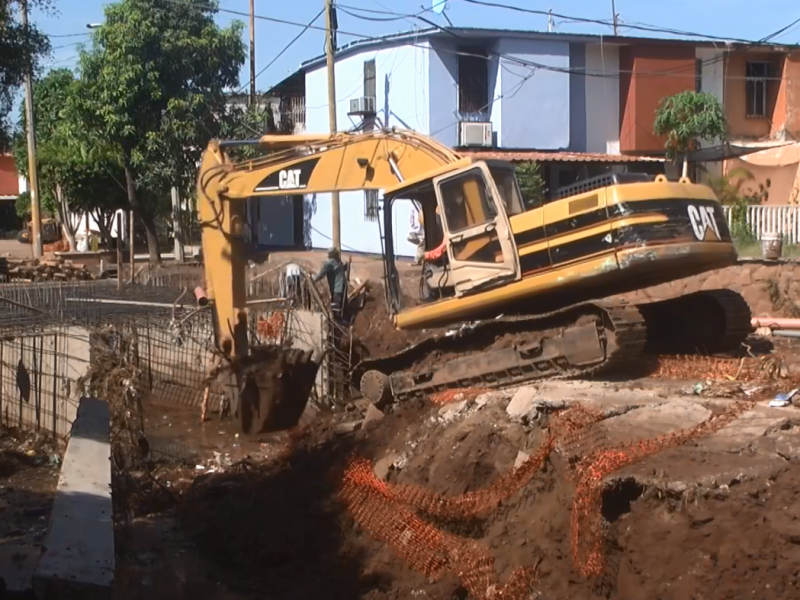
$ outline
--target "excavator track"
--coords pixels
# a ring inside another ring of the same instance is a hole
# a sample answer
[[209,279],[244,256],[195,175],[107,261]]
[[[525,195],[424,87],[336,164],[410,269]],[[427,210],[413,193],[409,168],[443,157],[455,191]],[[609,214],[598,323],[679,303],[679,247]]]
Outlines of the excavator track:
[[503,317],[465,325],[453,331],[431,337],[394,355],[362,361],[353,372],[354,380],[366,398],[378,404],[424,397],[449,389],[464,388],[496,388],[535,380],[587,377],[638,363],[645,354],[670,352],[674,353],[721,352],[737,348],[750,332],[750,309],[740,295],[728,290],[714,290],[682,296],[671,300],[634,305],[615,299],[584,302],[544,314]]

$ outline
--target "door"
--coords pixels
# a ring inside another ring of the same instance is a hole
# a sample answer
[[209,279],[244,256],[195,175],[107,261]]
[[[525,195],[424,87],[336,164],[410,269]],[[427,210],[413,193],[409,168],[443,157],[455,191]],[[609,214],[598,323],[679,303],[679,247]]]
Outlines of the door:
[[519,263],[507,213],[487,167],[482,163],[477,163],[458,171],[433,180],[446,241],[447,257],[456,296],[515,280],[519,277]]

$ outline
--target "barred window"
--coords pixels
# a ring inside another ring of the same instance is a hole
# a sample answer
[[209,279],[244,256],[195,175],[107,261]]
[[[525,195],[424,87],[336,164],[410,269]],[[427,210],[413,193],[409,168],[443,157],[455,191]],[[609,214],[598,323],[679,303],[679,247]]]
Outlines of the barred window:
[[379,207],[378,190],[365,190],[365,219],[368,221],[377,221],[379,214]]

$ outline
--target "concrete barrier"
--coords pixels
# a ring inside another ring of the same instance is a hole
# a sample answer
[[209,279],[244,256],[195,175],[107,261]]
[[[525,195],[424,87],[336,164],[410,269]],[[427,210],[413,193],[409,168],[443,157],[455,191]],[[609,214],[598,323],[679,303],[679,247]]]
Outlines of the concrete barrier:
[[110,417],[107,403],[93,398],[82,398],[64,459],[43,552],[33,576],[34,593],[41,600],[56,600],[79,598],[83,600],[111,599],[115,567],[113,515],[111,492],[111,457],[109,435]]

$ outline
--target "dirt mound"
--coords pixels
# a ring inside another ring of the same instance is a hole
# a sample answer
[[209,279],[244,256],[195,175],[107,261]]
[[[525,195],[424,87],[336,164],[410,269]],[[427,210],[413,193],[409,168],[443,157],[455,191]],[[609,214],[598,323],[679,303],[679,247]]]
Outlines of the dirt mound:
[[353,337],[360,350],[361,358],[386,356],[391,355],[402,350],[408,346],[416,343],[429,336],[431,332],[421,331],[402,331],[395,329],[392,320],[387,308],[383,284],[372,284],[367,291],[364,306],[355,316],[353,324]]
[[[519,574],[536,575],[531,589],[553,599],[614,598],[737,598],[756,593],[766,599],[795,597],[800,571],[798,488],[797,474],[788,469],[771,482],[755,480],[693,496],[670,494],[662,488],[647,488],[624,475],[602,492],[606,562],[602,577],[585,579],[575,571],[571,517],[576,484],[565,458],[556,453],[519,491],[470,519],[453,519],[418,511],[417,523],[395,525],[399,504],[381,519],[385,534],[408,541],[405,549],[382,542],[354,522],[352,500],[341,493],[353,456],[361,456],[390,487],[381,492],[385,500],[400,490],[413,502],[420,502],[419,488],[454,499],[474,497],[515,472],[513,468],[547,442],[546,429],[509,422],[502,405],[459,401],[439,408],[423,402],[405,404],[366,430],[343,436],[341,423],[318,421],[295,440],[282,459],[265,467],[246,466],[198,480],[183,501],[182,524],[223,581],[244,594],[269,589],[268,597],[295,599],[316,597],[382,600],[417,597],[447,600],[470,597],[464,577],[438,567],[446,558],[417,549],[416,543],[458,544],[465,569],[475,557],[501,586],[511,581],[526,584]],[[678,477],[698,460],[690,447],[650,457],[638,467]],[[443,515],[445,505],[428,505],[429,511]]]

